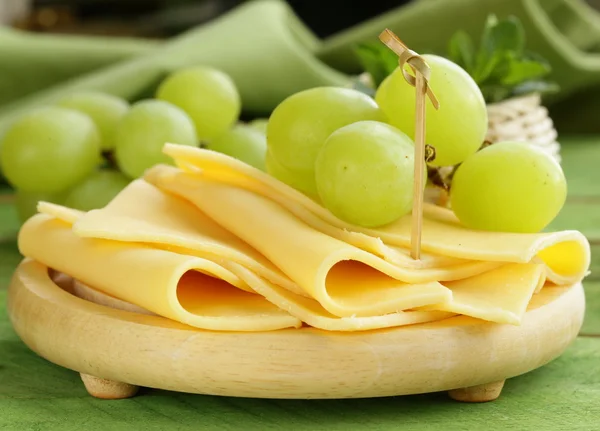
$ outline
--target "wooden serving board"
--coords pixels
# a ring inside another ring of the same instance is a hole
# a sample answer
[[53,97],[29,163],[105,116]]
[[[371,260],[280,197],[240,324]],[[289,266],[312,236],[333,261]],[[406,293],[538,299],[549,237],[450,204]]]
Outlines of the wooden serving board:
[[[257,333],[212,332],[195,329],[159,316],[144,314],[140,310],[126,311],[124,305],[80,284],[74,291],[72,281],[64,276],[51,278],[51,270],[39,263],[25,258],[16,270],[9,289],[8,311],[11,322],[21,339],[36,353],[54,363],[81,373],[89,393],[100,398],[122,398],[134,395],[139,386],[191,393],[260,398],[361,398],[448,391],[453,398],[462,401],[488,401],[498,397],[505,379],[531,371],[558,357],[576,337],[584,317],[585,300],[582,286],[578,284],[567,287],[545,287],[533,300],[521,326],[495,324],[463,316],[453,317],[442,321],[368,332],[338,333],[306,328]],[[111,300],[110,306],[97,304]]]

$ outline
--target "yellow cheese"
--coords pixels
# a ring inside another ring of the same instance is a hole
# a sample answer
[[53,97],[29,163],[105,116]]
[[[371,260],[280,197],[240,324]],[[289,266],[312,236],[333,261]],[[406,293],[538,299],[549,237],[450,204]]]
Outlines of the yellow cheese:
[[455,313],[439,311],[401,311],[380,316],[362,317],[352,316],[339,318],[329,313],[315,300],[301,296],[275,285],[266,280],[261,278],[247,269],[237,264],[231,263],[228,268],[246,282],[256,291],[272,302],[309,325],[316,328],[332,331],[355,331],[376,329],[414,324],[441,320],[455,315]]
[[[558,284],[569,284],[581,280],[586,274],[590,264],[590,246],[584,235],[577,231],[567,231],[547,233],[525,234],[475,231],[462,227],[450,211],[431,205],[425,205],[422,238],[422,247],[424,251],[440,256],[478,261],[528,263],[540,259],[547,265],[547,279]],[[214,152],[180,145],[166,144],[163,151],[173,158],[181,168],[195,174],[254,191],[281,205],[308,224],[318,230],[355,246],[383,256],[387,260],[401,266],[410,265],[410,260],[392,247],[406,248],[410,246],[411,219],[409,215],[380,229],[369,229],[349,224],[339,219],[313,200],[261,171],[228,156]],[[433,268],[442,266],[435,256],[430,258],[428,265]],[[156,173],[150,171],[149,179]],[[166,171],[162,166],[156,169]]]
[[[432,321],[459,314],[500,323],[519,324],[535,292],[543,287],[546,278],[555,284],[570,284],[582,280],[589,267],[589,244],[581,233],[574,231],[533,234],[513,234],[475,231],[463,228],[452,212],[429,204],[425,209],[422,260],[414,261],[409,254],[411,221],[409,216],[380,229],[366,229],[344,223],[314,201],[268,175],[230,157],[209,151],[167,144],[164,151],[173,157],[179,167],[157,166],[149,170],[142,180],[134,181],[106,207],[86,214],[42,202],[37,209],[44,214],[35,217],[23,227],[20,242],[23,252],[110,295],[167,317],[189,323],[190,316],[201,320],[197,326],[215,325],[222,330],[238,327],[245,318],[248,331],[298,326],[303,322],[319,329],[339,331],[367,330]],[[260,309],[266,309],[266,329],[259,329]],[[130,278],[148,268],[148,272],[131,283]],[[68,246],[57,248],[63,236]],[[183,312],[173,305],[173,294]]]
[[201,329],[239,331],[262,331],[301,326],[300,320],[270,303],[261,296],[238,289],[233,285],[243,283],[238,277],[220,265],[208,260],[153,248],[145,245],[79,237],[73,233],[70,224],[46,214],[37,214],[28,220],[22,227],[19,234],[19,249],[24,256],[34,259],[106,293],[160,315]]
[[270,281],[297,293],[302,293],[301,289],[266,258],[239,238],[221,227],[190,203],[174,196],[163,192],[152,185],[142,180],[134,180],[103,209],[90,211],[78,219],[73,228],[74,232],[81,237],[99,238],[122,241],[148,243],[160,247],[217,261],[232,261],[240,263]]
[[[44,222],[33,220],[23,228],[20,240],[22,252],[50,266],[64,270],[108,293],[115,303],[130,304],[153,304],[149,308],[175,320],[191,324],[177,312],[159,311],[165,301],[137,288],[131,281],[151,283],[148,279],[140,280],[135,266],[129,266],[129,261],[123,262],[122,252],[111,253],[111,261],[116,262],[119,267],[107,266],[105,260],[97,257],[103,245],[110,244],[120,246],[118,242],[96,239],[82,239],[75,237],[67,225],[73,222],[93,221],[94,231],[103,237],[119,237],[115,233],[130,231],[137,232],[133,237],[124,233],[128,241],[121,245],[135,255],[138,248],[140,266],[150,265],[155,269],[154,259],[148,259],[148,253],[155,253],[150,249],[142,247],[133,239],[136,235],[141,239],[146,235],[154,235],[155,230],[168,225],[173,230],[164,237],[167,242],[162,242],[158,237],[154,237],[155,246],[169,246],[169,238],[190,234],[177,223],[182,221],[182,201],[171,196],[163,196],[163,193],[142,181],[135,181],[103,210],[97,210],[86,214],[54,204],[42,203],[38,206],[39,211],[66,221],[62,226],[50,216]],[[280,310],[284,310],[306,323],[317,328],[334,331],[349,331],[366,330],[419,323],[443,319],[455,314],[441,311],[409,311],[369,317],[336,317],[325,311],[317,301],[296,294],[272,283],[234,262],[223,259],[225,267],[232,268],[230,276],[244,275],[231,281],[244,284],[250,282],[259,289],[259,293]],[[238,304],[238,293],[230,297],[220,296],[221,305],[212,300],[211,283],[206,284],[206,279],[217,283],[214,278],[201,274],[205,278],[190,281],[190,272],[186,272],[177,285],[178,299],[186,310],[204,314],[198,305],[206,301],[205,295],[209,295],[209,306],[213,315],[232,301],[232,311],[225,310],[224,316],[249,314],[255,307],[251,304]],[[77,284],[87,296],[95,297],[104,295],[100,291]],[[72,244],[96,241],[94,254],[90,255],[90,251]],[[95,266],[91,268],[74,259],[74,252],[81,259],[93,259]],[[129,223],[116,216],[129,213],[133,220]],[[52,250],[45,244],[62,244],[61,248]],[[164,283],[163,279],[151,275],[153,283]],[[103,271],[119,277],[114,283],[110,276],[104,276]],[[257,330],[255,324],[247,324],[247,331]],[[162,207],[147,205],[152,202],[163,202]],[[211,327],[207,329],[233,329],[223,324],[220,328]],[[270,319],[268,313],[264,316],[251,316],[260,319]],[[243,307],[247,310],[241,313],[233,307]],[[192,326],[206,328],[206,322]],[[158,223],[150,227],[146,224],[151,220]],[[198,211],[192,208],[191,216],[197,216]],[[352,272],[341,275],[341,277],[352,277]],[[133,201],[135,207],[124,204]],[[258,299],[265,300],[255,295],[247,295]],[[103,214],[112,214],[104,220]],[[145,210],[157,211],[152,215]],[[93,219],[87,217],[95,212]],[[229,289],[222,294],[230,294]],[[172,287],[165,283],[164,288]],[[163,250],[154,250],[159,253]]]
[[43,201],[40,201],[37,206],[37,209],[39,213],[45,214],[55,218],[61,220],[70,225],[72,225],[85,214],[85,212],[55,204]]
[[[302,222],[301,218],[295,217],[282,206],[255,193],[249,193],[249,189],[242,187],[235,187],[228,184],[198,176],[191,175],[169,166],[157,166],[146,173],[145,179],[159,187],[192,202],[209,216],[215,205],[221,205],[221,190],[211,192],[204,190],[220,202],[211,202],[203,195],[197,192],[203,187],[230,189],[230,193],[239,193],[249,196],[257,196],[253,198],[257,203],[262,202],[258,211],[252,203],[248,203],[249,208],[237,208],[245,214],[257,210],[265,220],[269,220],[272,216],[279,217],[284,214],[287,219],[294,219],[296,227],[306,229],[307,224]],[[426,265],[418,266],[404,265],[400,263],[392,264],[369,253],[370,258],[375,258],[374,262],[387,268],[391,276],[403,281],[413,283],[436,281],[444,281],[460,279],[483,272],[501,266],[502,262],[496,262],[465,260],[458,261],[441,259],[431,256]],[[403,259],[410,260],[408,250],[397,248],[397,254],[403,256]],[[244,222],[237,213],[235,225],[239,228]],[[310,231],[324,232],[309,224]],[[441,266],[431,264],[441,261],[445,264]],[[231,231],[244,238],[242,234],[234,229]],[[319,237],[330,237],[330,235],[325,234]],[[232,229],[231,226],[222,225],[228,229]],[[224,222],[215,219],[219,224]],[[228,197],[228,201],[236,200]],[[274,208],[277,212],[271,213]],[[270,236],[265,233],[265,238]]]
[[[374,316],[444,301],[449,298],[450,292],[435,280],[437,270],[420,270],[429,274],[421,275],[419,271],[398,268],[372,254],[319,232],[304,223],[275,203],[257,194],[225,184],[195,178],[190,181],[179,181],[175,178],[157,185],[188,199],[219,224],[239,237],[262,253],[330,313],[339,317],[358,316]],[[417,285],[408,284],[415,280],[399,281],[408,278],[430,278],[427,282]]]
[[544,265],[538,264],[516,264],[512,263],[476,276],[462,280],[444,283],[452,292],[452,299],[445,303],[424,307],[425,310],[441,310],[470,316],[501,323],[519,324],[535,291],[541,288],[545,281]]
[[[161,182],[155,169],[153,179],[170,191],[192,201],[219,223],[254,246],[275,263],[324,307],[331,314],[342,317],[379,315],[416,307],[406,304],[408,294],[412,301],[423,296],[423,286],[406,284],[399,288],[394,276],[409,270],[400,268],[390,269],[390,264],[375,256],[314,230],[274,203],[247,190],[198,178],[189,178],[188,174],[169,175]],[[453,294],[439,304],[440,310],[458,312],[485,319],[506,323],[519,321],[524,309],[543,276],[545,266],[532,264],[501,264],[477,276],[465,277],[457,281],[443,283]],[[519,273],[519,289],[513,288],[508,280],[514,280],[514,273]],[[410,270],[434,273],[434,269]],[[486,296],[490,298],[487,303],[481,299]],[[279,241],[272,241],[270,235],[276,237]],[[262,222],[268,215],[269,223]]]

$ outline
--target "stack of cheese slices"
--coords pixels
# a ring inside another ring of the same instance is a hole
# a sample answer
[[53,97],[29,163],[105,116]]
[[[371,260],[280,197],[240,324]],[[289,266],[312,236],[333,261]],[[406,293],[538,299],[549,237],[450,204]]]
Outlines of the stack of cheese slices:
[[425,207],[421,260],[410,258],[410,215],[380,229],[361,228],[342,222],[316,202],[268,175],[228,156],[203,149],[167,144],[163,151],[174,159],[177,167],[162,165],[150,169],[142,179],[135,180],[104,208],[85,213],[52,204],[39,203],[38,213],[26,222],[18,235],[21,254],[69,276],[98,292],[135,305],[147,311],[200,329],[231,331],[264,331],[306,326],[332,331],[360,331],[442,320],[459,314],[495,323],[519,325],[531,301],[540,290],[579,283],[587,274],[590,262],[590,248],[585,236],[576,231],[530,234],[483,232],[463,228],[450,210],[434,206]]

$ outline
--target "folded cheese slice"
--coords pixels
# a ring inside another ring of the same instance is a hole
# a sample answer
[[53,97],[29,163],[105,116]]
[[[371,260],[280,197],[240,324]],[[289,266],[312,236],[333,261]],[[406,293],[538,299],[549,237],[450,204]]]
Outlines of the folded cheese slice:
[[442,267],[440,257],[472,260],[477,261],[527,263],[538,260],[546,264],[547,279],[557,284],[570,284],[580,281],[587,273],[590,263],[590,249],[588,241],[582,233],[575,231],[527,234],[476,231],[462,227],[451,211],[432,205],[425,205],[422,238],[422,249],[435,255],[426,257],[421,261],[412,261],[408,255],[400,251],[410,246],[411,216],[404,217],[382,228],[374,229],[364,228],[344,222],[313,200],[267,174],[233,158],[212,151],[172,144],[166,144],[163,151],[173,158],[181,169],[259,193],[282,206],[315,229],[360,248],[376,253],[398,266],[423,265],[430,267]]
[[238,262],[268,280],[299,294],[303,292],[294,282],[265,257],[238,237],[224,229],[190,203],[171,194],[167,194],[143,180],[139,179],[133,181],[104,208],[90,211],[78,218],[73,227],[74,232],[81,237],[100,238],[121,241],[146,243],[219,262],[224,261]]
[[[380,258],[316,231],[273,202],[242,188],[207,180],[181,172],[175,175],[168,168],[168,175],[161,179],[159,170],[154,169],[151,179],[162,187],[193,202],[219,223],[254,246],[266,255],[322,305],[331,314],[343,317],[367,315],[376,306],[380,307],[378,315],[392,312],[388,308],[392,303],[397,307],[395,311],[410,309],[400,301],[401,293],[409,293],[413,299],[423,289],[423,285],[398,284],[397,279],[408,271],[433,273],[434,269],[409,270],[395,267]],[[545,268],[542,264],[501,264],[488,271],[442,284],[452,292],[446,299],[428,307],[427,310],[439,310],[470,315],[484,319],[506,323],[518,323],[535,289],[543,284]]]
[[165,317],[202,329],[237,331],[262,331],[301,326],[301,321],[284,310],[272,304],[259,295],[246,292],[233,285],[246,284],[230,271],[212,261],[159,249],[136,243],[126,243],[97,239],[81,238],[74,234],[67,219],[76,214],[65,210],[57,210],[64,216],[63,220],[41,213],[30,218],[21,228],[18,240],[19,248],[22,254],[108,294]]
[[[373,259],[387,266],[392,266],[377,257],[318,232],[293,217],[281,218],[278,212],[251,201],[240,200],[232,193],[238,191],[269,205],[268,200],[245,190],[210,182],[206,190],[202,188],[192,190],[212,214],[215,209],[222,211],[223,215],[230,218],[231,223],[215,227],[200,210],[183,205],[181,200],[168,195],[152,186],[140,180],[131,184],[105,208],[92,211],[80,218],[74,225],[74,232],[83,237],[154,243],[162,248],[185,247],[185,254],[195,250],[207,258],[223,264],[230,262],[241,264],[262,278],[267,279],[254,260],[227,249],[232,242],[221,242],[221,250],[214,246],[217,236],[224,238],[226,232],[244,240],[249,238],[264,245],[247,251],[257,258],[268,260],[293,280],[294,285],[303,290],[305,296],[317,299],[332,314],[339,317],[356,316],[376,316],[444,301],[450,297],[450,291],[436,282],[414,285],[402,282],[357,261],[347,260],[339,253],[357,253],[365,259]],[[265,257],[258,252],[268,249],[272,251]],[[272,283],[287,288],[271,278]],[[250,246],[238,240],[245,248]],[[224,192],[218,187],[226,187]],[[231,205],[237,203],[243,206]]]
[[[188,250],[174,246],[170,242],[171,238],[194,234],[182,228],[181,219],[191,215],[196,217],[199,210],[193,209],[193,214],[179,213],[181,202],[167,195],[158,200],[163,202],[163,206],[157,207],[148,204],[164,193],[148,184],[141,185],[134,182],[117,197],[110,208],[95,211],[94,217],[88,219],[93,231],[105,239],[110,238],[119,239],[124,227],[136,233],[126,235],[126,242],[141,244],[150,236],[154,238],[151,246],[174,250],[180,254],[188,254]],[[257,292],[280,309],[288,312],[303,322],[320,329],[332,331],[347,331],[366,330],[413,324],[440,320],[455,315],[450,312],[424,310],[394,313],[380,316],[341,318],[328,314],[317,301],[304,297],[274,284],[236,263],[226,259],[216,259],[225,267],[231,267],[261,289]],[[129,291],[133,286],[129,283],[121,283],[118,289],[110,289],[111,295],[76,281],[73,288],[79,296],[89,300],[112,304],[116,307],[148,314],[147,310],[126,301],[133,297],[136,303],[140,301],[137,296]],[[68,224],[83,222],[90,213],[85,213],[58,205],[42,202],[38,206],[39,211],[61,220]],[[174,229],[165,236],[164,225],[153,226],[148,223],[165,216],[170,220],[166,225]],[[247,282],[240,277],[229,280],[240,288],[254,292]],[[186,286],[196,292],[193,298],[199,302],[204,292],[205,286]],[[134,202],[137,210],[132,210],[128,205],[122,207],[114,203],[121,201],[122,196],[126,198],[124,201]],[[128,222],[117,217],[126,213],[133,219]],[[103,214],[109,214],[108,223],[102,218]],[[148,210],[157,211],[161,214],[150,214]],[[162,233],[164,242],[157,239]],[[251,324],[248,331],[256,330]],[[233,269],[230,275],[235,277]],[[184,323],[186,320],[176,319]],[[228,298],[223,298],[224,304]],[[119,259],[118,255],[113,258]]]
[[363,317],[352,316],[340,318],[329,313],[315,300],[301,296],[280,287],[258,276],[242,266],[234,263],[225,265],[254,289],[270,301],[285,309],[312,327],[333,331],[360,331],[408,325],[442,320],[454,316],[454,313],[434,310],[402,311],[379,316]]
[[441,310],[496,322],[518,325],[526,311],[532,297],[535,292],[542,288],[546,279],[544,264],[517,264],[511,263],[497,269],[462,280],[444,283],[452,292],[452,298],[448,302],[425,307],[421,310]]

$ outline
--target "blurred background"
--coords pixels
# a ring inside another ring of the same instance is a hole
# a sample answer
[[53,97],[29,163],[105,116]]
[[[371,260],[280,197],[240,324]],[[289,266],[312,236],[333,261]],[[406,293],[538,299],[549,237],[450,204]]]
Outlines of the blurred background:
[[[1,0],[0,5],[0,19],[2,23],[41,32],[70,33],[152,37],[168,37],[194,26],[208,21],[222,14],[245,1],[243,0]],[[325,8],[323,2],[304,0],[287,0],[294,10],[311,28],[317,35],[324,37],[391,9],[406,4],[408,0],[353,1],[351,8],[345,0],[328,0]]]
[[[194,26],[208,21],[230,10],[246,0],[0,0],[0,23],[40,32],[70,33],[152,37],[168,37]],[[410,0],[355,0],[350,4],[344,0],[328,0],[324,2],[309,0],[286,0],[300,17],[319,37],[326,37],[346,28],[410,2]],[[593,7],[600,10],[600,0],[585,0]]]
[[[306,0],[0,0],[0,150],[12,125],[37,108],[62,103],[68,97],[90,91],[119,98],[128,108],[141,100],[156,97],[158,88],[168,77],[184,69],[201,65],[217,69],[231,77],[239,97],[232,127],[262,120],[259,155],[264,166],[266,154],[266,122],[273,109],[288,96],[312,87],[327,86],[353,88],[373,96],[383,81],[398,66],[398,58],[377,39],[383,29],[390,28],[418,53],[434,53],[451,59],[469,73],[484,95],[489,123],[485,142],[525,141],[544,149],[560,162],[562,149],[570,135],[585,135],[600,141],[600,121],[596,118],[600,105],[600,0],[353,0],[310,1]],[[25,170],[1,157],[0,181],[14,188],[22,220],[34,210],[38,198],[61,204],[64,196],[29,196],[25,206],[25,186],[19,186],[16,175]],[[102,166],[121,176],[121,168],[114,146],[103,147]],[[78,208],[84,210],[103,206],[125,183],[136,176],[129,173],[102,198]],[[218,136],[197,136],[195,143],[211,148]],[[122,123],[118,119],[111,126],[115,131]],[[16,172],[11,180],[6,165]],[[201,100],[203,93],[186,97]],[[212,101],[201,101],[208,107],[214,108]],[[47,192],[41,184],[34,192]],[[182,93],[192,93],[187,83]],[[8,159],[9,151],[0,151]],[[75,192],[63,189],[69,196]]]

